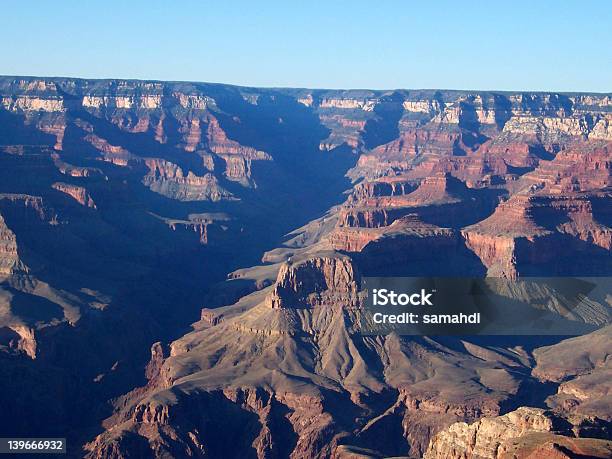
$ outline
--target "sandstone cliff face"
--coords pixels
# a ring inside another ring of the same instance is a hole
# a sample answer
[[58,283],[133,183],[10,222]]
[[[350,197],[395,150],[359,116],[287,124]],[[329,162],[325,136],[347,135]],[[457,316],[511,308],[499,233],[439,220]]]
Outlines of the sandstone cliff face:
[[559,254],[554,254],[553,247],[563,241],[573,247],[571,251],[575,263],[581,263],[573,269],[589,272],[590,262],[598,267],[592,272],[597,272],[601,265],[596,261],[599,253],[603,261],[608,257],[611,229],[603,222],[608,222],[607,209],[603,214],[593,211],[593,204],[598,207],[600,200],[608,200],[606,193],[579,194],[572,196],[547,195],[543,192],[532,195],[519,194],[498,206],[492,216],[474,225],[464,228],[462,232],[468,246],[477,254],[492,276],[515,278],[520,274],[535,274],[546,265],[551,272],[568,273],[573,267],[557,262],[557,268],[553,268],[553,259],[561,258]]
[[102,177],[107,179],[99,168],[87,167],[83,167],[75,166],[66,162],[61,160],[58,154],[52,154],[51,157],[53,158],[54,164],[60,173],[67,176],[72,177],[88,178],[89,177]]
[[612,450],[612,442],[587,438],[574,439],[566,436],[571,425],[566,421],[540,409],[530,408],[521,408],[505,415],[493,418],[484,418],[473,424],[460,423],[454,424],[433,438],[425,455],[425,459],[448,458],[498,459],[516,457],[543,458],[564,458],[579,457],[585,454],[589,457],[600,458],[608,457]]
[[[521,236],[528,243],[551,233],[538,225],[533,219],[531,203],[533,199],[527,196],[518,196],[499,205],[492,216],[473,226],[465,228],[463,232],[467,244],[479,257],[488,268],[490,275],[513,278],[517,277],[516,265],[517,261],[517,244],[521,243]],[[542,253],[543,258],[547,255]]]
[[17,272],[26,270],[25,266],[19,258],[15,234],[7,227],[5,221],[0,214],[0,276],[8,276]]
[[95,209],[96,207],[95,203],[93,199],[85,188],[75,185],[60,182],[56,182],[51,186],[55,189],[70,196],[80,204],[86,207]]
[[520,187],[545,188],[552,194],[565,194],[582,191],[599,190],[609,186],[611,174],[610,156],[607,144],[602,145],[585,143],[571,145],[567,150],[560,151],[551,161],[542,161],[535,170],[524,175],[514,188]]
[[367,201],[368,199],[386,196],[394,196],[405,195],[413,191],[416,186],[415,183],[401,178],[389,177],[384,177],[375,181],[366,181],[355,185],[349,197],[349,202],[353,202],[357,203]]
[[306,259],[308,260],[294,264],[285,264],[280,268],[277,281],[272,291],[266,301],[271,308],[288,308],[315,307],[321,304],[321,301],[331,301],[319,297],[323,292],[330,291],[346,297],[342,298],[338,297],[334,301],[341,302],[348,308],[356,299],[358,286],[357,279],[358,275],[349,259],[335,257],[323,258]]
[[484,418],[473,424],[460,423],[454,424],[434,437],[424,457],[428,458],[458,458],[462,457],[479,458],[501,458],[505,449],[504,442],[532,432],[553,432],[553,420],[541,410],[526,408],[519,408],[518,410],[496,418]]
[[201,201],[206,200],[215,201],[230,198],[232,194],[220,187],[218,179],[214,175],[209,173],[199,177],[190,171],[186,175],[180,167],[175,164],[162,160],[148,159],[144,161],[149,171],[143,178],[143,183],[153,191],[170,198],[182,201]]

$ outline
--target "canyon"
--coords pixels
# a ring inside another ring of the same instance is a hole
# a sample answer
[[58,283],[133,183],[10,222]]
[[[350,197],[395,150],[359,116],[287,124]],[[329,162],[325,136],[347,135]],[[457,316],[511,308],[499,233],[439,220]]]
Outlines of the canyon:
[[562,317],[585,324],[592,332],[581,336],[452,337],[366,336],[359,330],[365,295],[362,279],[369,276],[423,276],[490,277],[512,281],[534,277],[612,277],[612,94],[426,90],[373,91],[254,88],[205,83],[22,77],[0,77],[0,398],[2,436],[66,436],[70,457],[107,458],[147,457],[374,458],[394,456],[435,458],[610,457],[611,401],[612,292],[607,282],[573,312],[560,301],[551,306]]

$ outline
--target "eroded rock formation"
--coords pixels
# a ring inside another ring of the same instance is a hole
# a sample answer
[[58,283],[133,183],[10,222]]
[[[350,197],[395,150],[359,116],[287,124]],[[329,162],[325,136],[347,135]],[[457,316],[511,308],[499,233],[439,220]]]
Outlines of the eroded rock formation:
[[[403,455],[438,457],[568,457],[609,453],[609,327],[584,337],[533,350],[523,343],[494,344],[470,340],[361,335],[362,276],[477,275],[518,279],[528,276],[604,276],[612,273],[611,141],[610,95],[600,94],[511,93],[487,91],[335,91],[296,89],[259,89],[195,83],[2,77],[0,81],[0,354],[7,369],[0,385],[10,403],[0,427],[15,426],[16,434],[41,425],[76,434],[89,457],[379,457]],[[609,296],[598,292],[597,306],[570,317],[599,327],[609,321]],[[29,388],[47,386],[64,397],[59,403],[39,391],[28,391],[37,399],[24,413],[18,374]],[[115,409],[98,436],[102,408],[109,399]],[[176,339],[199,316],[190,333]],[[76,373],[80,378],[67,381],[63,375]]]
[[463,423],[454,424],[434,437],[424,457],[425,459],[452,458],[497,459],[518,457],[533,458],[567,458],[584,456],[596,458],[607,458],[612,452],[612,445],[610,441],[588,438],[571,438],[570,423],[540,409],[530,408],[520,408],[503,416],[492,418],[484,418],[470,425]]

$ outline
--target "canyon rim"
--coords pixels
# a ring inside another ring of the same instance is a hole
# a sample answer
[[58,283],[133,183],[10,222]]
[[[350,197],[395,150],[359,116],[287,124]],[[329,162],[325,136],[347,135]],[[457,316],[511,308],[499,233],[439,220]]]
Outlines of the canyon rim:
[[359,323],[364,300],[362,278],[392,276],[490,277],[513,281],[535,277],[612,277],[612,93],[507,92],[501,91],[266,89],[207,83],[3,76],[0,81],[0,437],[66,437],[69,457],[348,458],[416,457],[435,458],[610,457],[612,453],[612,291],[598,290],[571,310],[562,295],[532,290],[510,292],[586,328],[582,336],[511,337],[362,335]]

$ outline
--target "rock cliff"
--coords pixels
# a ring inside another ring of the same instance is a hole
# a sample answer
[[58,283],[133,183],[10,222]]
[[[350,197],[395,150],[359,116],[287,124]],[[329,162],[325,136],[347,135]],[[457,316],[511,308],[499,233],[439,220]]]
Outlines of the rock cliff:
[[[202,83],[19,77],[0,78],[0,355],[4,366],[0,387],[7,401],[0,429],[24,437],[32,428],[58,436],[75,432],[68,443],[91,457],[379,457],[403,455],[438,457],[605,457],[609,432],[609,327],[575,340],[542,342],[361,335],[362,276],[488,276],[518,279],[530,276],[605,276],[612,273],[611,95],[482,91],[261,89]],[[576,318],[598,327],[609,320],[609,297],[602,293]],[[183,336],[186,324],[194,321],[193,330]]]
[[448,458],[500,459],[517,457],[534,458],[567,458],[584,456],[596,458],[607,458],[612,452],[612,442],[598,439],[568,437],[570,423],[540,409],[530,408],[520,408],[505,415],[493,418],[484,418],[474,424],[456,423],[434,437],[424,457],[425,459]]

